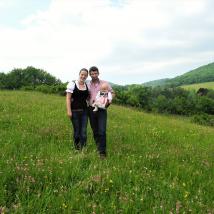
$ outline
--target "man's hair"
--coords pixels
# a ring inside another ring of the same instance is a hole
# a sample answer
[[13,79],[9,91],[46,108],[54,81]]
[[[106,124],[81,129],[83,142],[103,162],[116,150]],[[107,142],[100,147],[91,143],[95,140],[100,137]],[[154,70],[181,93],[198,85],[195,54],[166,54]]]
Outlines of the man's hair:
[[92,66],[89,70],[89,74],[94,71],[97,71],[99,74],[99,71],[97,67],[96,66]]
[[83,71],[87,72],[88,75],[88,70],[86,68],[82,68],[79,73],[79,74]]

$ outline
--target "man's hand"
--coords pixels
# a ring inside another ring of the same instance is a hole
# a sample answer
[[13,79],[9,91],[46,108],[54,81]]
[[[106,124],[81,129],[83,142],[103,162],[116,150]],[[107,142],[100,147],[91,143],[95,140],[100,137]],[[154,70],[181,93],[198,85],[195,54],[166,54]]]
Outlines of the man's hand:
[[105,106],[105,108],[108,108],[109,107],[111,103],[110,103],[108,99]]

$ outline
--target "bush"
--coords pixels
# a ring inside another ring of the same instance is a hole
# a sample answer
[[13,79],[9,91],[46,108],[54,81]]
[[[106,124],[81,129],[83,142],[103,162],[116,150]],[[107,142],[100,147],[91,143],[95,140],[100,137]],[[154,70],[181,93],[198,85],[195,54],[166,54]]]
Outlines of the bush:
[[207,94],[207,97],[214,100],[214,90],[209,90]]
[[28,91],[32,91],[36,89],[32,86],[23,86],[19,89],[21,90]]
[[192,117],[192,122],[199,123],[197,124],[203,125],[214,126],[214,117],[213,115],[209,115],[204,113],[203,114],[195,115]]
[[199,112],[203,112],[205,113],[214,115],[214,100],[209,98],[205,96],[199,96],[197,100],[196,106],[195,107],[198,113]]
[[66,87],[66,83],[64,84],[51,85],[51,86],[43,84],[44,85],[40,85],[35,88],[36,91],[39,91],[44,93],[53,94],[58,94],[64,96],[65,94]]
[[163,95],[159,95],[156,100],[154,104],[155,108],[157,111],[157,112],[161,113],[165,113],[167,112],[168,102],[167,98]]

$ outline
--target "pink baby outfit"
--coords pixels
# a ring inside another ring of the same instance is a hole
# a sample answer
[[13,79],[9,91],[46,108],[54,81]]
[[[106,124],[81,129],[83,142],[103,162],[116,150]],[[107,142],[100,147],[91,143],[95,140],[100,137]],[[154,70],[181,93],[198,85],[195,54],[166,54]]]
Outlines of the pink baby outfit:
[[109,86],[109,87],[108,91],[113,92],[112,88],[107,82],[103,80],[99,80],[98,82],[94,83],[91,81],[87,83],[88,89],[89,87],[90,96],[89,105],[92,106],[96,99],[96,97],[99,91],[100,91],[100,87],[103,83],[107,83]]
[[97,95],[96,96],[95,102],[93,103],[93,107],[95,107],[94,111],[96,111],[99,109],[97,108],[105,109],[106,107],[107,102],[110,102],[110,104],[112,100],[112,96],[111,92],[106,92],[98,91]]

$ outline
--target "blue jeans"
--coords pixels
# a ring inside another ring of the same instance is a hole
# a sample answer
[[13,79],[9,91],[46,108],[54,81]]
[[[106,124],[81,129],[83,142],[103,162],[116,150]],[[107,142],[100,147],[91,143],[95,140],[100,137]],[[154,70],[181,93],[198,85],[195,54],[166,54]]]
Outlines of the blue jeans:
[[73,127],[73,131],[74,145],[75,149],[80,150],[78,149],[82,149],[85,145],[86,147],[87,133],[87,120],[88,122],[87,110],[82,110],[84,111],[72,111],[72,117],[71,119]]
[[93,136],[98,150],[100,154],[106,154],[106,134],[107,116],[107,110],[105,109],[98,109],[98,111],[94,112],[93,111],[94,108],[93,107],[89,107],[89,114],[90,124],[93,132]]

